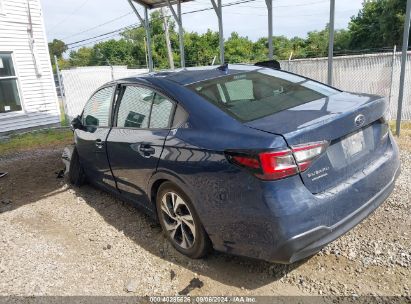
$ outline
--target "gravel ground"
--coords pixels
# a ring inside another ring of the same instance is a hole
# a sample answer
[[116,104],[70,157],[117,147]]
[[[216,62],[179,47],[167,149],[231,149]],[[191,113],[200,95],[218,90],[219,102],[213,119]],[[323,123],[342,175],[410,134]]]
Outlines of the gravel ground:
[[402,170],[394,192],[386,202],[366,220],[351,231],[325,248],[314,257],[292,265],[279,265],[216,253],[204,260],[191,260],[177,253],[168,243],[157,224],[131,206],[89,186],[85,186],[79,189],[68,186],[66,180],[57,178],[56,172],[63,168],[60,158],[62,146],[53,149],[31,151],[0,159],[0,171],[9,171],[9,175],[0,180],[0,295],[172,295],[179,294],[202,295],[411,295],[411,209],[411,152],[401,152]]

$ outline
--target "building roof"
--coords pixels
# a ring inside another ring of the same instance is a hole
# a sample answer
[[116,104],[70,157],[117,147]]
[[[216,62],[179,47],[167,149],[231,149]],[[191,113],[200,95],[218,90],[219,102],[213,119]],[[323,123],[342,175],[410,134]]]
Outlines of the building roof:
[[[163,0],[132,0],[132,1],[148,8],[149,9],[159,8],[161,7],[168,6],[168,5],[167,1]],[[179,1],[175,0],[170,0],[170,4],[175,4]],[[181,3],[192,1],[193,0],[180,0]]]

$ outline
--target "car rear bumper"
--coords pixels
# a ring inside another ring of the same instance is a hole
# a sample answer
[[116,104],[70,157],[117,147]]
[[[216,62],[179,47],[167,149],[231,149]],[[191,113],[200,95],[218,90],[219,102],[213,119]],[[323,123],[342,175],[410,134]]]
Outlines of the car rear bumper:
[[[226,218],[224,226],[214,226],[210,230],[206,228],[213,242],[215,249],[239,255],[281,263],[292,263],[314,254],[323,247],[348,231],[364,219],[383,203],[393,190],[396,179],[400,172],[400,165],[398,149],[390,134],[385,154],[378,159],[337,186],[322,193],[313,194],[306,189],[299,176],[273,182],[261,182],[261,193],[257,194],[264,198],[259,207],[257,202],[244,199],[241,203],[237,200],[238,208],[230,208],[230,217]],[[242,195],[247,198],[246,194]]]
[[292,263],[312,255],[318,252],[326,245],[347,232],[367,217],[385,201],[391,193],[394,187],[396,178],[397,178],[400,172],[400,168],[398,167],[390,183],[374,196],[367,202],[354,212],[334,225],[329,227],[325,226],[320,226],[295,236],[283,243],[274,254],[271,260],[283,263]]

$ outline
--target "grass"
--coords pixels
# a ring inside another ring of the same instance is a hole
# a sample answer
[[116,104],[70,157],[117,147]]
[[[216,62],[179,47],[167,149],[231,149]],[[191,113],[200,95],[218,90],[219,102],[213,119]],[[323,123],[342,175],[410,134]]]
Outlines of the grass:
[[64,106],[62,101],[60,97],[59,99],[60,113],[60,118],[61,126],[69,126],[70,124],[70,123],[65,113]]
[[4,141],[0,141],[0,155],[2,156],[18,152],[31,150],[41,148],[46,148],[56,146],[62,146],[73,142],[73,134],[71,130],[65,129],[48,129],[36,131],[20,134],[11,135],[9,139]]
[[[406,150],[411,152],[411,122],[402,122],[401,125],[400,137],[395,136],[395,137],[400,148],[401,149]],[[393,134],[395,134],[395,121],[391,121],[390,123],[390,127]]]

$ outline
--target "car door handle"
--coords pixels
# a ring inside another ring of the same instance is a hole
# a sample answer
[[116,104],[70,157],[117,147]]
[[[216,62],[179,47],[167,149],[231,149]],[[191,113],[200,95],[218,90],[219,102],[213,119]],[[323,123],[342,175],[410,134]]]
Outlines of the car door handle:
[[155,152],[155,148],[148,144],[142,144],[139,146],[139,150],[145,154],[146,155],[154,154]]
[[104,145],[104,144],[101,139],[96,139],[95,144],[95,145],[98,149],[102,149]]

